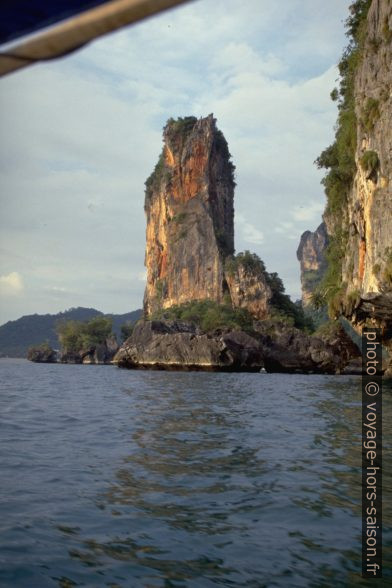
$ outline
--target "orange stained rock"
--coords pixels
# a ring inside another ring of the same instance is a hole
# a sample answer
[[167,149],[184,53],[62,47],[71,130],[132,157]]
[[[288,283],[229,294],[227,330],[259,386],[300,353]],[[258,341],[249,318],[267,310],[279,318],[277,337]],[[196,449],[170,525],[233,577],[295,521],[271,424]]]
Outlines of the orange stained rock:
[[167,251],[163,251],[160,257],[159,264],[159,275],[160,279],[166,277],[167,273]]
[[364,275],[365,264],[366,246],[366,242],[363,238],[360,242],[359,259],[359,276],[360,280],[362,280]]
[[171,167],[173,167],[175,163],[174,155],[173,154],[171,150],[166,146],[165,147],[165,160],[167,165]]
[[181,273],[181,277],[182,285],[184,290],[188,290],[189,288],[189,275],[188,268],[182,268]]

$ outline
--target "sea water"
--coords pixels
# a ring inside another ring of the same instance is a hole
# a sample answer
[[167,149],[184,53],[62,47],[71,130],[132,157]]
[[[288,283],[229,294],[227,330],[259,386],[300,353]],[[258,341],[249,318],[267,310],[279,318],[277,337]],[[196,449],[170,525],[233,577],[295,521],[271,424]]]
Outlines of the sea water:
[[0,586],[9,588],[127,587],[311,587],[385,585],[392,583],[391,526],[391,433],[392,399],[391,388],[384,392],[384,583],[366,582],[361,579],[361,390],[359,377],[307,375],[206,373],[121,370],[111,366],[86,366],[35,364],[22,360],[4,359],[0,361],[0,462],[1,466],[0,523]]

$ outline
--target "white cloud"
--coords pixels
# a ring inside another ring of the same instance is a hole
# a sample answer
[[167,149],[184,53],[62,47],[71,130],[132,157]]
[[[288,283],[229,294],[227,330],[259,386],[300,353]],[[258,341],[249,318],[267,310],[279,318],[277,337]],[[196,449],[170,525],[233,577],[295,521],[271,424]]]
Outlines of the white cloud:
[[242,239],[247,243],[258,245],[262,244],[264,240],[264,236],[263,233],[247,220],[243,214],[240,213],[236,215],[236,222],[240,229]]
[[293,217],[296,221],[314,221],[319,219],[321,223],[321,215],[323,211],[324,207],[323,202],[308,202],[298,206],[294,208],[292,213]]
[[24,285],[22,276],[17,272],[13,271],[7,275],[0,275],[0,293],[5,296],[12,296],[16,294],[20,294],[24,289]]
[[68,290],[66,288],[59,286],[54,286],[50,287],[50,290],[56,293],[66,293]]
[[211,71],[218,75],[218,79],[226,79],[230,76],[244,76],[249,72],[256,73],[260,75],[274,76],[283,73],[285,69],[284,64],[275,56],[271,54],[262,55],[258,53],[246,42],[236,42],[230,41],[217,52],[210,63],[209,67]]

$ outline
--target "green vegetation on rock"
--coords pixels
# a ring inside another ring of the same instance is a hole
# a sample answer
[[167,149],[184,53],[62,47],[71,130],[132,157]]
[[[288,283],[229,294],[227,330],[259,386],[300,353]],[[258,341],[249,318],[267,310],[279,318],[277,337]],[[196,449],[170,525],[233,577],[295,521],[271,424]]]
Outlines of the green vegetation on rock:
[[383,274],[383,281],[387,284],[392,284],[392,247],[389,247],[385,249],[386,262]]
[[[89,320],[95,316],[103,316],[103,313],[93,308],[79,308],[71,308],[61,313],[40,315],[37,314],[24,316],[14,321],[10,321],[0,327],[0,357],[8,356],[11,357],[26,357],[29,347],[40,345],[42,341],[48,341],[49,345],[54,349],[58,349],[60,345],[56,331],[56,324],[60,321],[66,322],[70,320],[85,321]],[[109,315],[113,322],[113,332],[120,338],[120,327],[126,322],[134,322],[139,319],[142,314],[142,310],[137,310],[132,312],[116,315]]]
[[180,320],[194,323],[204,331],[208,332],[218,328],[226,328],[247,330],[251,329],[252,323],[252,318],[249,312],[244,309],[233,309],[231,304],[223,304],[210,300],[199,300],[189,302],[181,305],[173,306],[167,309],[161,309],[152,315],[151,319]]
[[318,327],[315,332],[315,336],[324,339],[331,339],[339,335],[342,329],[341,323],[337,320],[328,320]]
[[234,276],[241,265],[247,273],[252,273],[256,276],[263,274],[265,279],[272,292],[272,297],[269,303],[271,308],[271,317],[279,322],[283,322],[301,329],[312,331],[314,327],[311,318],[305,315],[301,305],[292,302],[289,296],[285,293],[285,289],[282,281],[276,272],[270,273],[266,271],[265,265],[258,255],[246,250],[226,259],[225,266],[225,271],[230,276]]
[[163,178],[169,180],[171,176],[170,169],[166,166],[165,162],[164,149],[162,149],[157,163],[153,171],[147,179],[145,183],[145,193],[146,203],[151,198],[154,191],[159,189],[160,184]]
[[121,326],[121,338],[123,342],[131,336],[133,332],[134,328],[134,323],[128,322]]
[[366,102],[364,107],[362,111],[361,121],[363,125],[368,132],[372,131],[375,123],[380,117],[379,106],[379,102],[376,98],[369,97]]
[[273,308],[272,317],[285,322],[297,328],[311,333],[314,329],[313,321],[310,316],[305,315],[301,303],[294,303],[286,293],[285,295],[285,289],[282,281],[276,272],[271,273],[265,272],[267,282],[272,291],[272,297],[270,301],[270,306]]
[[265,266],[263,262],[257,254],[252,253],[248,250],[243,251],[237,254],[238,255],[228,257],[225,261],[225,270],[229,276],[234,276],[238,270],[239,266],[242,266],[246,272],[251,272],[255,274],[265,273]]
[[360,162],[362,169],[370,174],[378,170],[380,164],[379,159],[377,152],[371,150],[367,150],[361,157]]
[[[326,168],[328,171],[322,182],[324,185],[327,198],[326,214],[335,226],[326,252],[327,264],[327,269],[315,295],[315,301],[319,307],[327,303],[330,316],[335,316],[340,314],[345,298],[346,287],[342,282],[342,263],[346,250],[348,239],[348,233],[346,225],[346,208],[348,195],[352,186],[356,170],[355,155],[357,144],[357,120],[355,110],[354,85],[355,75],[362,58],[366,31],[366,17],[372,0],[356,0],[350,7],[350,15],[346,22],[346,27],[349,43],[339,64],[340,79],[338,109],[338,117],[334,143],[322,152],[316,161],[319,168]],[[374,124],[377,113],[376,104],[369,98],[363,114],[364,120],[368,126]]]
[[50,345],[48,341],[46,341],[38,345],[30,346],[28,349],[27,354],[27,358],[30,359],[35,356],[38,355],[44,356],[48,357],[48,358],[54,354],[54,350],[53,349]]
[[321,274],[320,270],[304,270],[302,274],[302,279],[305,287],[310,290],[313,290],[318,283],[320,282],[321,278]]
[[312,322],[314,329],[317,330],[318,328],[329,320],[327,309],[324,304],[319,308],[315,308],[314,305],[308,305],[304,311],[306,317],[308,317]]
[[48,341],[46,341],[38,345],[30,347],[30,349],[34,349],[45,353],[53,351],[53,350]]
[[357,306],[361,299],[359,290],[353,290],[348,293],[346,297],[345,305],[345,309],[348,314],[349,316]]
[[58,322],[56,329],[61,346],[67,353],[76,353],[83,349],[87,349],[98,345],[104,343],[107,338],[111,335],[112,325],[112,321],[109,317],[99,316],[87,322],[73,321]]
[[[145,192],[146,202],[150,199],[154,191],[158,190],[163,179],[169,181],[171,177],[171,171],[165,162],[165,153],[163,148],[161,152],[157,163],[153,171],[145,182]],[[180,116],[177,120],[170,118],[167,122],[164,131],[170,136],[179,135],[183,142],[193,129],[196,122],[197,122],[197,117],[192,116],[181,118]]]
[[164,130],[169,136],[172,135],[180,136],[184,141],[192,131],[197,121],[197,118],[193,116],[188,116],[186,117],[180,117],[176,119],[172,118],[169,118],[164,129]]

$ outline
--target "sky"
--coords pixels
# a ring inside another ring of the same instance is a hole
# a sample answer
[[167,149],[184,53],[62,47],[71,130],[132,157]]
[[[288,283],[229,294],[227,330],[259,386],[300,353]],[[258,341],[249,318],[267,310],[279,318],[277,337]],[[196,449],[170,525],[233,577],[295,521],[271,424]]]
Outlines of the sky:
[[343,28],[351,0],[197,0],[102,38],[68,57],[29,67],[0,79],[0,198],[0,324],[33,313],[56,313],[75,306],[93,307],[104,312],[124,313],[141,307],[145,282],[144,253],[145,245],[144,182],[154,168],[162,146],[162,129],[169,117],[214,115],[228,142],[236,172],[235,213],[235,239],[237,252],[247,249],[260,255],[270,272],[278,272],[293,300],[300,297],[299,265],[295,253],[303,231],[318,228],[326,199],[320,184],[323,174],[312,162],[332,142],[337,112],[329,94],[337,84],[337,64],[347,41]]

